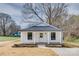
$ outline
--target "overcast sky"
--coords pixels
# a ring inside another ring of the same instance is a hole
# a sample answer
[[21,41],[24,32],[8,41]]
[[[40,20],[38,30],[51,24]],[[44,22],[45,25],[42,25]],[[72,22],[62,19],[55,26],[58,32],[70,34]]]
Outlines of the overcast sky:
[[[11,3],[7,4],[9,3],[5,4],[7,3],[1,4],[0,2],[0,13],[3,12],[8,14],[11,15],[12,19],[18,24],[20,24],[22,19],[23,19],[22,16],[22,12],[21,14],[22,8],[22,6],[25,4],[18,3],[20,4],[16,3],[11,4],[13,3]],[[79,15],[79,4],[75,3],[77,4],[69,4],[68,11],[70,14],[74,14]]]

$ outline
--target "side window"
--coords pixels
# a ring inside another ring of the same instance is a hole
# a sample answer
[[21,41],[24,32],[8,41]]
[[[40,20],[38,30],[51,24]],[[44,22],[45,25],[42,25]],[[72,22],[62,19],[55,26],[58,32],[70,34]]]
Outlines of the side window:
[[56,39],[56,35],[55,32],[51,32],[51,40],[55,40]]
[[28,32],[28,40],[32,40],[32,32]]
[[43,38],[43,33],[40,33],[40,38]]

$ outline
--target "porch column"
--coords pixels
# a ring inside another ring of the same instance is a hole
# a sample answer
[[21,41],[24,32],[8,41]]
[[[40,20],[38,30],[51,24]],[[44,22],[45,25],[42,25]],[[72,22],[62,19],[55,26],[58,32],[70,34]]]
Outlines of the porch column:
[[36,43],[35,38],[35,32],[33,32],[33,39],[34,45]]
[[60,42],[62,45],[63,41],[63,32],[61,30],[60,35]]
[[59,43],[60,41],[60,45],[63,41],[62,38],[63,38],[63,34],[60,30],[59,32],[56,32],[56,39]]
[[48,45],[50,42],[50,32],[47,32],[47,33]]

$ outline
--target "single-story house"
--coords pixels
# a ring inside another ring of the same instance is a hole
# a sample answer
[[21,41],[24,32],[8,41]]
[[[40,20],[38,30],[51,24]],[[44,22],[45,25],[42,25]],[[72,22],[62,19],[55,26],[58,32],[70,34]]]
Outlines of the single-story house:
[[49,43],[54,44],[62,44],[63,42],[63,31],[60,29],[52,25],[50,25],[46,23],[38,23],[34,25],[29,27],[29,28],[20,29],[19,31],[21,32],[21,39],[22,43],[29,44],[33,44],[44,43],[51,44]]

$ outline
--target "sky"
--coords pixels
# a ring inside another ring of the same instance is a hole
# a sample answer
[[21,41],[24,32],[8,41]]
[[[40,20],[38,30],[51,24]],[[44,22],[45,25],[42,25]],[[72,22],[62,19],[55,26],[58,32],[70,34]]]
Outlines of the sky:
[[68,10],[69,14],[72,14],[79,15],[79,3],[71,3],[73,4],[69,4]]
[[[11,15],[12,19],[19,25],[20,24],[22,24],[22,18],[23,20],[22,13],[22,8],[24,4],[22,3],[3,3],[1,4],[0,2],[0,13],[3,13],[1,12],[6,13],[10,15]],[[79,15],[79,4],[75,3],[77,4],[69,4],[68,11],[69,14],[72,14]]]

